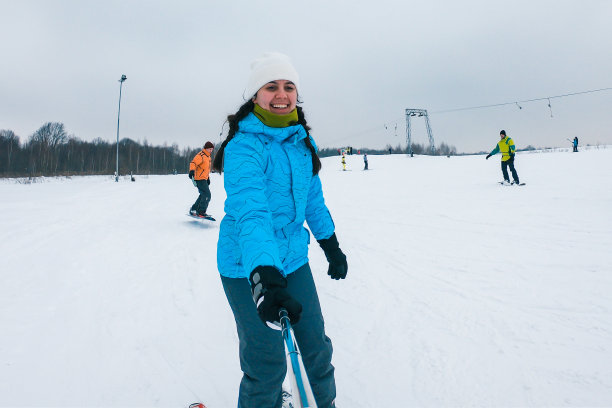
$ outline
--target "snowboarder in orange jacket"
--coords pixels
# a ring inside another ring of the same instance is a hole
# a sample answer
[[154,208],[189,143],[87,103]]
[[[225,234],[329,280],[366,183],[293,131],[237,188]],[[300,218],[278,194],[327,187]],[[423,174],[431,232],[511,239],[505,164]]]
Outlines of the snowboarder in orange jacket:
[[190,209],[190,214],[207,217],[206,211],[211,198],[210,186],[210,179],[209,177],[211,165],[211,157],[214,146],[210,141],[206,141],[204,147],[193,159],[190,163],[189,170],[189,177],[198,189],[199,195],[197,199]]

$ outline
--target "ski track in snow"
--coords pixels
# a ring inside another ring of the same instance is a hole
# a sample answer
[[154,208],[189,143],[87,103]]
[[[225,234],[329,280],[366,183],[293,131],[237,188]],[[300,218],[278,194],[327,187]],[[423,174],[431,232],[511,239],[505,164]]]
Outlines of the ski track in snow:
[[[517,172],[527,186],[500,186],[499,156],[429,157],[397,155],[368,156],[372,171],[341,171],[340,157],[324,158],[321,175],[327,204],[333,216],[339,241],[349,260],[349,274],[345,281],[330,280],[324,255],[311,236],[310,260],[334,350],[339,407],[420,406],[425,407],[486,406],[612,406],[612,181],[608,170],[612,148],[566,152],[517,154]],[[0,291],[0,406],[183,406],[200,399],[210,408],[235,407],[240,376],[236,327],[216,270],[216,242],[225,199],[221,176],[212,175],[210,212],[219,221],[212,223],[189,219],[185,215],[197,194],[186,175],[169,176],[136,176],[136,183],[105,177],[76,177],[26,185],[0,180],[0,249],[2,285]],[[362,170],[362,155],[347,156],[348,169]]]

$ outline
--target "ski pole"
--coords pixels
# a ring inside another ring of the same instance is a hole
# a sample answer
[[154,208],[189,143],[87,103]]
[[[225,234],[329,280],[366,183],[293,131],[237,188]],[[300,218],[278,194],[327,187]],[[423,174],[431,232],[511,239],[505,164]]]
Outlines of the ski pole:
[[293,389],[298,391],[297,398],[293,398],[297,408],[317,408],[317,407],[300,354],[298,345],[293,332],[287,310],[283,307],[279,311],[280,322],[282,329],[282,333],[286,348],[287,354],[288,364],[290,368],[287,372],[290,377]]

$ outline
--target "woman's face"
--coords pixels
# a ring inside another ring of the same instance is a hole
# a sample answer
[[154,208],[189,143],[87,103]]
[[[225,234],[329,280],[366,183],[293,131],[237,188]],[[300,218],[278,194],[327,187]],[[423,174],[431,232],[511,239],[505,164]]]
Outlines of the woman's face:
[[263,109],[273,113],[281,115],[290,113],[296,108],[297,100],[297,89],[293,82],[285,80],[277,80],[269,82],[259,89],[253,100],[253,102],[258,104]]

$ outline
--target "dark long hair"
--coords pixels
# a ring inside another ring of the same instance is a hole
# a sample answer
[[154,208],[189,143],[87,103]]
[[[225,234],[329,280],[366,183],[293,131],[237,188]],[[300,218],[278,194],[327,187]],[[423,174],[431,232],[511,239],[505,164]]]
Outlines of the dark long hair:
[[[228,137],[222,142],[221,146],[216,153],[213,162],[212,167],[214,171],[220,174],[223,172],[224,150],[229,141],[233,138],[238,130],[239,122],[246,117],[249,113],[253,111],[254,104],[253,100],[249,100],[241,106],[235,114],[229,115],[228,114],[227,121],[229,125]],[[304,140],[311,153],[312,161],[313,175],[317,175],[321,168],[321,162],[316,152],[315,148],[311,142],[310,137],[306,137]],[[302,108],[297,106],[298,119],[297,123],[303,126],[308,136],[310,128],[307,124]]]

